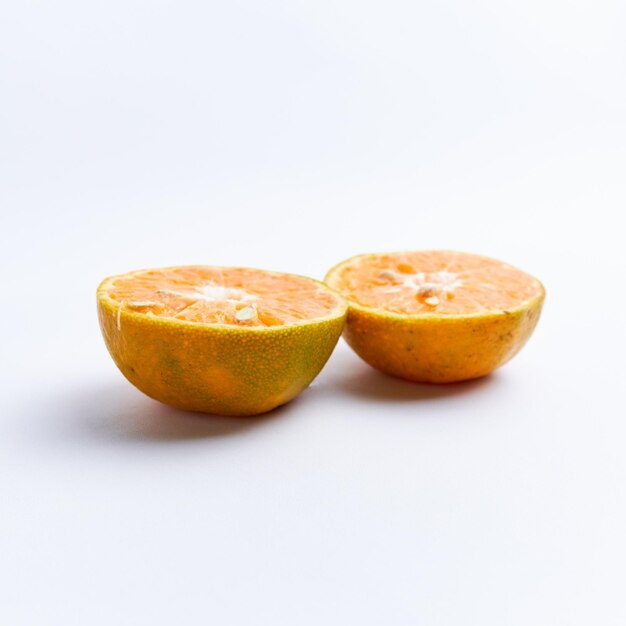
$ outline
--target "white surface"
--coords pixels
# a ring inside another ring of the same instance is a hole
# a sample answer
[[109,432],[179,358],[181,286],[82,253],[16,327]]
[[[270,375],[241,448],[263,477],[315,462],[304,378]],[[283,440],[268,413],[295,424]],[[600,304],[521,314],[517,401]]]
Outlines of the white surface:
[[[322,0],[311,2],[60,2],[7,3],[0,16],[1,337],[0,456],[0,622],[8,626],[191,625],[477,625],[484,626],[623,625],[626,621],[624,310],[626,166],[624,3],[603,1],[357,2]],[[434,247],[461,249],[498,257],[540,277],[549,289],[544,315],[531,342],[514,361],[487,380],[446,388],[415,386],[377,375],[341,344],[314,385],[292,404],[258,420],[201,419],[151,402],[125,382],[106,353],[95,319],[94,289],[103,276],[141,267],[190,263],[239,264],[320,276],[335,263],[357,252]]]

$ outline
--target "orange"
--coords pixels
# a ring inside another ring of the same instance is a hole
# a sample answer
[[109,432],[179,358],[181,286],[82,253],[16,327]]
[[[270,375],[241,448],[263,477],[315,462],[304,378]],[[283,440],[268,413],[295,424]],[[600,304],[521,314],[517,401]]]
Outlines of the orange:
[[327,361],[342,332],[348,305],[341,296],[320,282],[304,277],[255,269],[191,266],[137,271],[104,279],[97,291],[99,320],[107,348],[119,369],[132,384],[152,398],[183,409],[228,415],[251,415],[268,411],[291,400],[309,385]]
[[538,320],[546,292],[538,280],[505,263],[478,255],[447,251],[418,251],[360,255],[349,259],[330,270],[325,282],[349,299],[349,311],[344,336],[349,344],[367,363],[386,373],[417,382],[446,383],[484,376],[509,360],[521,349],[532,333]]

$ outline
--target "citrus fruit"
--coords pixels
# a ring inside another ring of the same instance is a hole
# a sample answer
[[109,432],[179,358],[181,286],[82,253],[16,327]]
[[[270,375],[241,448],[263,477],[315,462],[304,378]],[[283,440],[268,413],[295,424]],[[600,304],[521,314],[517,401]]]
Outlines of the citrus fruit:
[[97,291],[99,321],[107,347],[117,366],[131,383],[152,398],[183,409],[227,415],[251,415],[268,411],[289,401],[309,385],[325,364],[341,334],[348,306],[341,296],[320,282],[304,277],[255,269],[190,266],[137,271],[104,279]]
[[360,255],[346,260],[330,270],[326,277],[326,283],[344,295],[349,301],[349,311],[344,336],[348,343],[367,363],[386,373],[418,382],[447,383],[483,376],[511,359],[523,346],[535,328],[545,296],[544,288],[538,280],[507,264],[485,257],[466,253],[446,251],[417,251]]

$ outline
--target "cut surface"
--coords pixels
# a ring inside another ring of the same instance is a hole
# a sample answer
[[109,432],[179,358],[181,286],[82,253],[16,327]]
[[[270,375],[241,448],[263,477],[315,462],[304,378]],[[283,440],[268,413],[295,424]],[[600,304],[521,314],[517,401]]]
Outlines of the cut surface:
[[345,305],[340,297],[321,283],[305,277],[246,268],[226,268],[202,266],[191,266],[138,271],[110,278],[103,282],[99,291],[113,301],[120,312],[131,312],[156,317],[210,325],[228,325],[240,327],[265,327],[288,326],[329,317],[344,309]]
[[540,282],[522,271],[496,260],[467,253],[447,251],[421,251],[413,252],[372,254],[355,257],[344,262],[329,272],[326,282],[353,302],[364,307],[381,310],[400,315],[415,315],[434,314],[438,316],[459,316],[511,311],[543,295],[543,288]]

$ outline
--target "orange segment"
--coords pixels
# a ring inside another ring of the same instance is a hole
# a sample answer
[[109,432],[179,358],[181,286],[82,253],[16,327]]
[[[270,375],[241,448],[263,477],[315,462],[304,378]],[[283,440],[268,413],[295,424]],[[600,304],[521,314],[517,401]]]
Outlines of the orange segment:
[[119,304],[120,308],[158,317],[170,318],[206,324],[223,324],[237,326],[253,326],[266,327],[290,325],[313,319],[326,317],[337,308],[337,297],[318,283],[303,277],[243,268],[227,268],[193,266],[140,271],[110,279],[105,289],[109,297]]
[[442,251],[422,251],[369,255],[357,257],[349,263],[339,266],[333,273],[331,284],[351,300],[363,306],[405,315],[432,313],[439,315],[464,315],[509,310],[517,307],[542,294],[542,288],[540,282],[511,266],[489,258],[465,253]]

